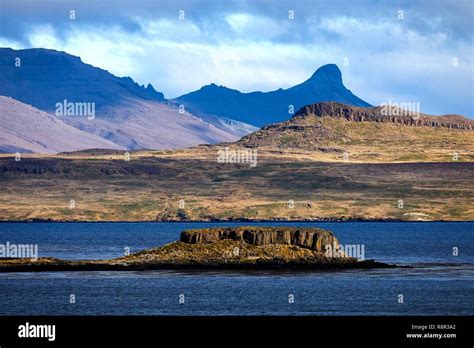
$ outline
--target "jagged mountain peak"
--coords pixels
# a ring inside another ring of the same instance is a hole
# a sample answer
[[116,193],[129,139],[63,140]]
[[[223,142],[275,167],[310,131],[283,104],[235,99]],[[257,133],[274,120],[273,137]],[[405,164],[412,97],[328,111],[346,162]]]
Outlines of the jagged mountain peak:
[[325,83],[338,84],[343,85],[342,78],[342,74],[340,68],[335,64],[327,64],[322,66],[316,70],[307,82],[318,83]]
[[323,101],[336,101],[363,107],[372,106],[356,96],[343,85],[341,70],[334,64],[328,64],[319,68],[309,79],[302,83],[286,89],[279,89],[268,92],[257,92],[243,93],[237,90],[213,84],[204,86],[200,89],[182,96],[176,99],[180,104],[184,104],[191,112],[214,115],[233,119],[257,126],[261,126],[289,119],[293,114],[291,110],[296,110],[305,105]]

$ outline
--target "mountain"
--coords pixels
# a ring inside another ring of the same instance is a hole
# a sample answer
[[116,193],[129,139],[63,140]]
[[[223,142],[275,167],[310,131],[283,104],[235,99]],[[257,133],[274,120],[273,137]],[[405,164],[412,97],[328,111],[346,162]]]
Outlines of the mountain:
[[[163,94],[155,91],[151,84],[146,88],[137,84],[129,77],[119,78],[106,71],[82,62],[80,58],[66,53],[48,49],[33,49],[17,50],[0,48],[0,95],[5,95],[34,106],[48,112],[54,112],[56,103],[61,102],[65,99],[69,101],[95,102],[97,112],[108,107],[123,103],[128,99],[138,98],[165,102]],[[21,59],[19,67],[15,66],[17,56]]]
[[234,141],[242,137],[224,129],[221,125],[214,125],[187,112],[181,113],[177,106],[144,99],[134,99],[127,103],[119,104],[111,108],[106,109],[97,117],[92,120],[86,118],[70,117],[61,117],[67,123],[79,129],[109,140],[130,150],[147,149],[175,149],[193,146],[199,144],[211,144],[226,141]]
[[428,149],[432,147],[440,148],[452,146],[458,146],[458,151],[468,148],[472,148],[474,143],[474,121],[459,115],[432,116],[420,113],[411,115],[407,110],[393,108],[387,113],[383,106],[371,107],[359,107],[333,102],[322,102],[303,107],[288,121],[269,125],[240,139],[237,144],[248,147],[292,148],[297,149],[341,152],[351,147],[358,150],[364,147],[369,151],[379,149],[384,152],[390,148],[402,147],[407,149],[413,146]]
[[[80,58],[66,53],[48,49],[35,49],[15,50],[7,48],[0,48],[0,95],[7,96],[59,117],[64,122],[82,131],[96,135],[121,148],[133,149],[173,149],[207,143],[215,143],[223,141],[235,141],[243,135],[241,126],[235,126],[222,119],[215,117],[203,119],[179,109],[177,105],[166,100],[162,93],[156,91],[152,85],[140,86],[129,77],[117,77],[104,70],[83,63]],[[75,107],[83,105],[93,112],[94,116],[78,113],[66,114],[70,104]],[[58,110],[59,105],[65,105],[64,110]]]
[[43,111],[10,98],[0,96],[0,152],[5,153],[11,153],[15,152],[26,153],[55,153],[63,151],[74,151],[92,148],[119,149],[124,149],[112,142],[102,138],[77,129],[63,122],[59,119]]
[[300,84],[285,90],[281,89],[269,92],[256,92],[246,93],[213,84],[205,86],[198,90],[177,98],[177,102],[184,105],[193,113],[202,113],[226,117],[261,127],[269,124],[286,120],[292,116],[290,105],[293,105],[293,112],[303,106],[317,102],[334,101],[356,106],[367,107],[372,106],[356,96],[343,85],[341,70],[334,64],[329,64],[321,67],[307,80]]

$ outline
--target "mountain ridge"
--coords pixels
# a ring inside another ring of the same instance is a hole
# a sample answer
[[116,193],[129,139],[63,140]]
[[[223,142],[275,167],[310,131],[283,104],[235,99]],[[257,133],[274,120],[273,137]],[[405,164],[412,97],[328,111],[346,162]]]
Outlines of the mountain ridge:
[[[133,81],[131,77],[118,77],[105,70],[83,62],[81,58],[65,52],[50,49],[38,48],[15,50],[8,48],[0,48],[0,95],[8,96],[48,112],[53,112],[57,102],[64,100],[94,102],[98,110],[112,105],[121,104],[122,100],[116,96],[127,98],[136,97],[164,102],[165,101],[163,94],[155,91],[151,85],[146,88]],[[19,57],[19,66],[14,65]],[[41,93],[46,89],[49,93]]]
[[184,105],[192,112],[200,112],[230,118],[259,126],[264,126],[271,123],[280,122],[288,119],[292,116],[291,109],[296,110],[303,106],[320,101],[338,101],[357,106],[370,107],[371,105],[356,96],[344,86],[341,72],[336,64],[326,64],[315,71],[310,78],[299,84],[286,89],[279,89],[267,92],[256,91],[245,93],[223,86],[218,86],[214,83],[206,85],[197,90],[181,96],[173,100]]
[[[57,115],[63,122],[80,130],[100,137],[118,146],[112,148],[124,148],[129,150],[144,149],[174,149],[208,143],[217,143],[223,141],[235,141],[243,135],[248,134],[247,125],[215,117],[201,118],[184,110],[180,110],[178,105],[165,99],[163,93],[159,92],[150,83],[146,86],[137,84],[131,77],[118,77],[105,70],[83,62],[81,58],[61,51],[39,48],[16,50],[9,48],[0,48],[0,94],[14,99],[48,113],[53,114],[57,113],[57,105],[69,103],[93,105],[94,115]],[[67,151],[67,147],[59,151]],[[22,130],[12,130],[18,133]]]

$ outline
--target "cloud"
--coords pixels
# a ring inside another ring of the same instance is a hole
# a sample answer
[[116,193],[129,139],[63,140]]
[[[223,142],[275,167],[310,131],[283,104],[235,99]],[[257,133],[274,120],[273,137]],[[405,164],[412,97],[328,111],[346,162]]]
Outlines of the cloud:
[[234,33],[241,38],[246,38],[250,36],[259,41],[264,40],[270,40],[275,38],[284,33],[286,30],[287,25],[280,23],[277,21],[267,17],[253,15],[246,13],[233,13],[227,15],[225,18]]
[[[273,1],[265,0],[220,2],[216,0],[194,1],[102,1],[98,4],[91,1],[47,1],[3,0],[0,15],[0,45],[15,48],[42,47],[58,49],[81,57],[85,62],[106,69],[119,76],[130,76],[142,84],[151,83],[169,98],[178,96],[212,82],[245,91],[261,90],[265,91],[289,87],[306,79],[321,65],[334,62],[341,68],[345,84],[357,95],[373,104],[379,104],[388,100],[421,102],[423,112],[438,114],[455,112],[474,116],[473,29],[473,5],[468,1],[438,1],[422,2],[400,1],[381,4],[371,0],[349,1]],[[76,20],[69,20],[70,8],[76,11]],[[288,17],[288,10],[294,11],[294,20]],[[184,19],[179,18],[180,11],[184,11]]]
[[56,47],[60,46],[60,44],[54,29],[52,25],[38,25],[40,26],[34,27],[29,36],[29,42],[32,47],[46,47],[44,48],[52,47]]

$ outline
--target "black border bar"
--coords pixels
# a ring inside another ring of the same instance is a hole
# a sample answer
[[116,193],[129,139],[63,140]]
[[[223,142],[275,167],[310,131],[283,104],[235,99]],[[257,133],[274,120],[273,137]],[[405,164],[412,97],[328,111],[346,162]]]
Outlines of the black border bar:
[[[221,316],[205,317],[139,316],[0,316],[0,347],[5,348],[17,346],[92,345],[118,345],[122,344],[134,346],[147,345],[207,345],[214,344],[224,346],[235,344],[240,345],[251,345],[282,344],[291,346],[320,344],[333,346],[362,344],[389,345],[424,345],[429,346],[440,345],[472,347],[474,342],[474,325],[472,316],[403,316],[398,317],[380,316],[356,317],[352,316],[304,317],[259,317],[255,316],[235,317]],[[18,338],[19,326],[28,323],[38,325],[55,325],[56,341],[50,342],[45,338]],[[407,334],[421,334],[453,334],[457,337],[441,338],[424,337],[420,338],[407,338]],[[424,325],[428,328],[422,331],[418,328]]]

